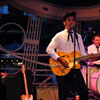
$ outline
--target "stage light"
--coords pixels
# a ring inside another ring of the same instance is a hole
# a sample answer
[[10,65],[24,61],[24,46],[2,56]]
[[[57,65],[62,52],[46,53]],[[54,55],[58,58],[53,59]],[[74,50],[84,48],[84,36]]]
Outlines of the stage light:
[[13,62],[13,60],[10,61]]
[[93,31],[94,34],[97,32]]
[[18,59],[15,61],[18,62]]
[[3,62],[3,59],[0,61]]
[[86,33],[86,31],[83,32]]
[[24,63],[22,62],[18,62],[18,65],[22,65]]

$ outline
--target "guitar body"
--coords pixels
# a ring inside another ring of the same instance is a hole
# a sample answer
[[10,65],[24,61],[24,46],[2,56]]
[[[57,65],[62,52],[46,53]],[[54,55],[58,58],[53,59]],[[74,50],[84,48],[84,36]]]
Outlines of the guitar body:
[[[58,61],[51,58],[50,57],[49,63],[52,71],[55,75],[59,76],[63,76],[69,73],[71,69],[76,68],[74,69],[79,69],[80,68],[80,64],[76,61],[75,64],[75,68],[74,65],[74,52],[72,52],[69,54],[62,52],[57,52],[58,55],[62,57],[68,62],[68,66],[72,68],[67,68],[64,66]],[[76,58],[81,56],[79,52],[77,51],[75,51],[75,56]]]
[[33,95],[29,95],[29,99],[26,95],[21,95],[20,100],[33,100]]

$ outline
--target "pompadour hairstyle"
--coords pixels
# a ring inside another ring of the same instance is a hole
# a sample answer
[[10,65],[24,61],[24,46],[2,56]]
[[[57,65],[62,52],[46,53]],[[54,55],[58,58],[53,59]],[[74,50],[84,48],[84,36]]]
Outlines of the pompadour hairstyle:
[[63,20],[64,21],[66,21],[67,18],[71,16],[73,16],[75,20],[76,16],[76,12],[72,11],[74,12],[69,12],[64,15]]

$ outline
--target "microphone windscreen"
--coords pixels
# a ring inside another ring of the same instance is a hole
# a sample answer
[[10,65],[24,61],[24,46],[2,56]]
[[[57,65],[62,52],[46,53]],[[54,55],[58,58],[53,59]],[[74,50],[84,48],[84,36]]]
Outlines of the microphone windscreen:
[[76,29],[75,26],[76,25],[71,25],[71,29]]
[[76,28],[75,25],[71,25],[71,29],[75,30],[73,31],[76,32]]

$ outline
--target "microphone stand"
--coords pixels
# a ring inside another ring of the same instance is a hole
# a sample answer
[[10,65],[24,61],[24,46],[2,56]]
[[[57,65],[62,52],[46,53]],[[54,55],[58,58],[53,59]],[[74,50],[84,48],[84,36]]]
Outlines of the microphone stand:
[[77,94],[76,87],[76,80],[75,67],[75,59],[76,55],[75,55],[76,43],[76,30],[77,29],[73,28],[74,34],[74,82],[75,94],[75,99]]
[[[72,24],[71,29],[73,29],[74,33],[74,73],[73,71],[74,75],[73,73],[74,77],[73,75],[74,79],[74,87],[75,91],[74,89],[75,95],[74,93],[75,97],[74,95],[75,99],[76,100],[77,95],[78,96],[79,99],[79,97],[77,93],[77,91],[76,87],[77,89],[76,84],[76,73],[75,75],[76,71],[75,68],[75,64],[76,58],[75,60],[76,56],[75,52],[76,50],[76,38],[77,40],[77,45],[79,46],[77,33],[75,32],[77,32],[75,26],[73,26]],[[80,47],[79,48],[80,50]]]
[[[88,76],[89,72],[88,74],[89,70],[87,63],[86,66],[86,84],[88,88],[88,78],[89,74]],[[86,48],[86,54],[87,52],[87,46]]]
[[[88,76],[89,72],[89,69],[87,64],[86,67],[86,84],[88,88],[88,80],[89,74]],[[85,42],[88,34],[90,32],[92,32],[93,28],[91,27],[89,27],[87,32],[86,33],[85,38],[84,36],[83,42]],[[87,53],[87,45],[85,49],[86,51]]]

